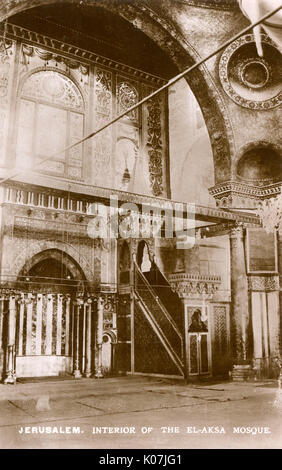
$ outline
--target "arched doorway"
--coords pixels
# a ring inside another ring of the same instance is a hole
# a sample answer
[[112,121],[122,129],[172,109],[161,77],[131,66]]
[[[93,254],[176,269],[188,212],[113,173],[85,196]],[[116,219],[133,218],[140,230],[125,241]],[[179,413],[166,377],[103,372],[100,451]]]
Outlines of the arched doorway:
[[211,371],[211,345],[210,340],[208,306],[196,306],[194,307],[187,307],[186,311],[188,327],[187,338],[188,351],[187,358],[189,369],[189,376],[209,375]]
[[105,330],[103,335],[102,352],[102,371],[104,376],[112,375],[114,373],[115,369],[115,354],[116,340],[116,336],[112,331],[108,330],[109,331]]
[[137,263],[140,269],[143,273],[147,273],[151,271],[152,265],[150,258],[148,246],[144,240],[143,240],[138,243],[137,257]]
[[[74,365],[74,338],[76,331],[74,312],[76,295],[78,291],[87,292],[87,284],[84,274],[81,269],[73,259],[65,253],[55,249],[51,249],[37,254],[25,264],[18,276],[18,286],[22,286],[22,292],[17,307],[16,318],[15,367],[17,377],[55,376],[73,373]],[[84,362],[86,309],[84,305],[79,320],[79,350],[80,362]]]

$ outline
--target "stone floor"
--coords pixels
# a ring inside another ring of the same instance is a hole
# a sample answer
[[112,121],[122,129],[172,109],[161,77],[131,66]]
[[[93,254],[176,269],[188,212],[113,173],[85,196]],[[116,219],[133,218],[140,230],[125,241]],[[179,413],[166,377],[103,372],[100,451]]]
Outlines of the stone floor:
[[141,449],[182,448],[282,448],[282,398],[276,382],[269,381],[257,383],[235,383],[229,382],[186,385],[180,382],[163,379],[130,376],[125,377],[101,379],[61,380],[52,379],[8,385],[0,385],[0,448],[25,448],[29,449],[46,448],[77,448],[122,449],[137,448]]

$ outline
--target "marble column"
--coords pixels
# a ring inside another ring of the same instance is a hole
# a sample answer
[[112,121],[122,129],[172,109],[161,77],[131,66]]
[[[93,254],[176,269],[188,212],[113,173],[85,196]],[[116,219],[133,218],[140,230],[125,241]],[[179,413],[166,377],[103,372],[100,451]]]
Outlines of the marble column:
[[6,384],[13,384],[16,382],[15,359],[15,343],[16,321],[16,297],[12,295],[9,299],[8,328],[8,355],[7,372],[7,376],[4,382]]
[[91,342],[92,314],[92,307],[90,302],[89,301],[86,305],[86,356],[85,371],[85,375],[87,378],[91,377],[91,357],[92,359],[91,352]]
[[103,330],[103,298],[100,296],[98,300],[97,309],[97,352],[98,356],[97,367],[95,375],[96,378],[101,378],[103,377],[102,368],[102,352]]
[[4,355],[2,340],[3,332],[4,311],[4,299],[2,296],[0,299],[0,382],[1,382],[3,374]]
[[250,363],[249,342],[249,322],[248,287],[244,241],[244,229],[242,225],[237,225],[231,229],[230,237],[231,259],[231,341],[233,365],[245,365]]
[[66,330],[65,339],[65,355],[68,356],[69,356],[71,351],[70,338],[70,332],[71,312],[71,301],[70,296],[71,295],[67,294],[66,299],[66,319],[65,332]]
[[83,305],[82,301],[78,300],[74,308],[74,345],[73,349],[74,357],[74,370],[73,374],[76,379],[80,379],[82,376],[80,369],[80,316]]

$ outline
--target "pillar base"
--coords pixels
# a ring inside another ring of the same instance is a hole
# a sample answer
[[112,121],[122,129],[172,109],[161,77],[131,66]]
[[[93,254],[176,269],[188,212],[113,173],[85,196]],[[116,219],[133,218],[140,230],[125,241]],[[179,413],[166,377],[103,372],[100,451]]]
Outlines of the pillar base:
[[104,377],[101,371],[98,371],[96,372],[94,377],[97,378],[103,378]]
[[232,379],[235,382],[241,382],[245,381],[254,380],[255,376],[255,372],[253,369],[252,365],[233,365],[233,368],[231,373]]
[[75,379],[81,379],[82,378],[82,374],[81,373],[79,370],[75,370],[73,374]]
[[92,374],[91,372],[86,372],[85,375],[86,378],[91,378]]
[[16,375],[12,373],[8,375],[4,381],[5,386],[7,384],[15,384],[16,382]]

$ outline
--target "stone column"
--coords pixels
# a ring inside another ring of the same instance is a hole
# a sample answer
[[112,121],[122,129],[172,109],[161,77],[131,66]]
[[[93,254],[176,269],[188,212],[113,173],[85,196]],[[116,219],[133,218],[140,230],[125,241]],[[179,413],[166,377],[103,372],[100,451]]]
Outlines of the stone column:
[[78,299],[76,304],[74,307],[74,340],[74,346],[73,350],[74,360],[74,370],[73,374],[76,379],[80,379],[82,376],[80,369],[80,316],[81,310],[83,306],[83,302],[79,299]]
[[87,378],[91,377],[91,340],[92,314],[92,310],[91,301],[87,301],[89,302],[86,305],[86,356],[85,371],[85,375]]
[[3,349],[2,339],[3,333],[4,310],[4,299],[2,296],[0,299],[0,382],[1,382],[3,374],[4,352]]
[[[279,354],[281,366],[282,364],[282,288],[281,290],[282,284],[282,229],[280,229],[277,234],[278,238],[278,261],[279,283],[279,309],[280,313],[279,332]],[[282,373],[282,366],[281,368],[281,375]]]
[[46,355],[51,355],[52,353],[52,344],[53,314],[53,294],[48,294],[47,297],[47,301],[46,322],[45,344],[46,345],[45,350]]
[[15,359],[15,342],[16,320],[16,296],[12,295],[9,300],[8,335],[8,357],[7,372],[7,376],[4,382],[6,384],[13,384],[16,382]]
[[98,298],[97,311],[97,344],[98,354],[97,369],[95,375],[96,378],[101,378],[103,377],[102,368],[102,352],[103,330],[103,299],[101,296]]
[[71,308],[71,301],[70,296],[71,295],[67,294],[66,299],[66,322],[65,329],[66,333],[65,338],[65,355],[68,356],[70,355],[70,347],[71,349],[70,342],[70,334]]
[[[28,297],[26,300],[26,355],[32,355],[32,323],[33,301],[33,295],[28,293]],[[47,314],[48,321],[47,322],[50,327],[46,326],[46,354],[52,354],[52,332],[53,300],[53,295],[52,297],[48,295],[48,307],[51,309],[48,309]]]
[[86,304],[84,301],[81,312],[82,316],[82,335],[81,354],[81,371],[83,375],[85,373],[86,361],[86,315],[87,307],[86,309]]
[[36,299],[36,353],[37,355],[41,355],[42,351],[42,326],[43,306],[43,295],[41,294],[37,294]]
[[238,224],[231,230],[230,237],[231,259],[231,339],[233,370],[233,379],[237,378],[242,380],[250,374],[250,363],[249,340],[249,322],[248,287],[244,241],[244,230],[243,226]]
[[57,320],[56,349],[56,353],[57,355],[61,355],[62,343],[62,325],[63,305],[63,295],[58,293],[57,298]]

